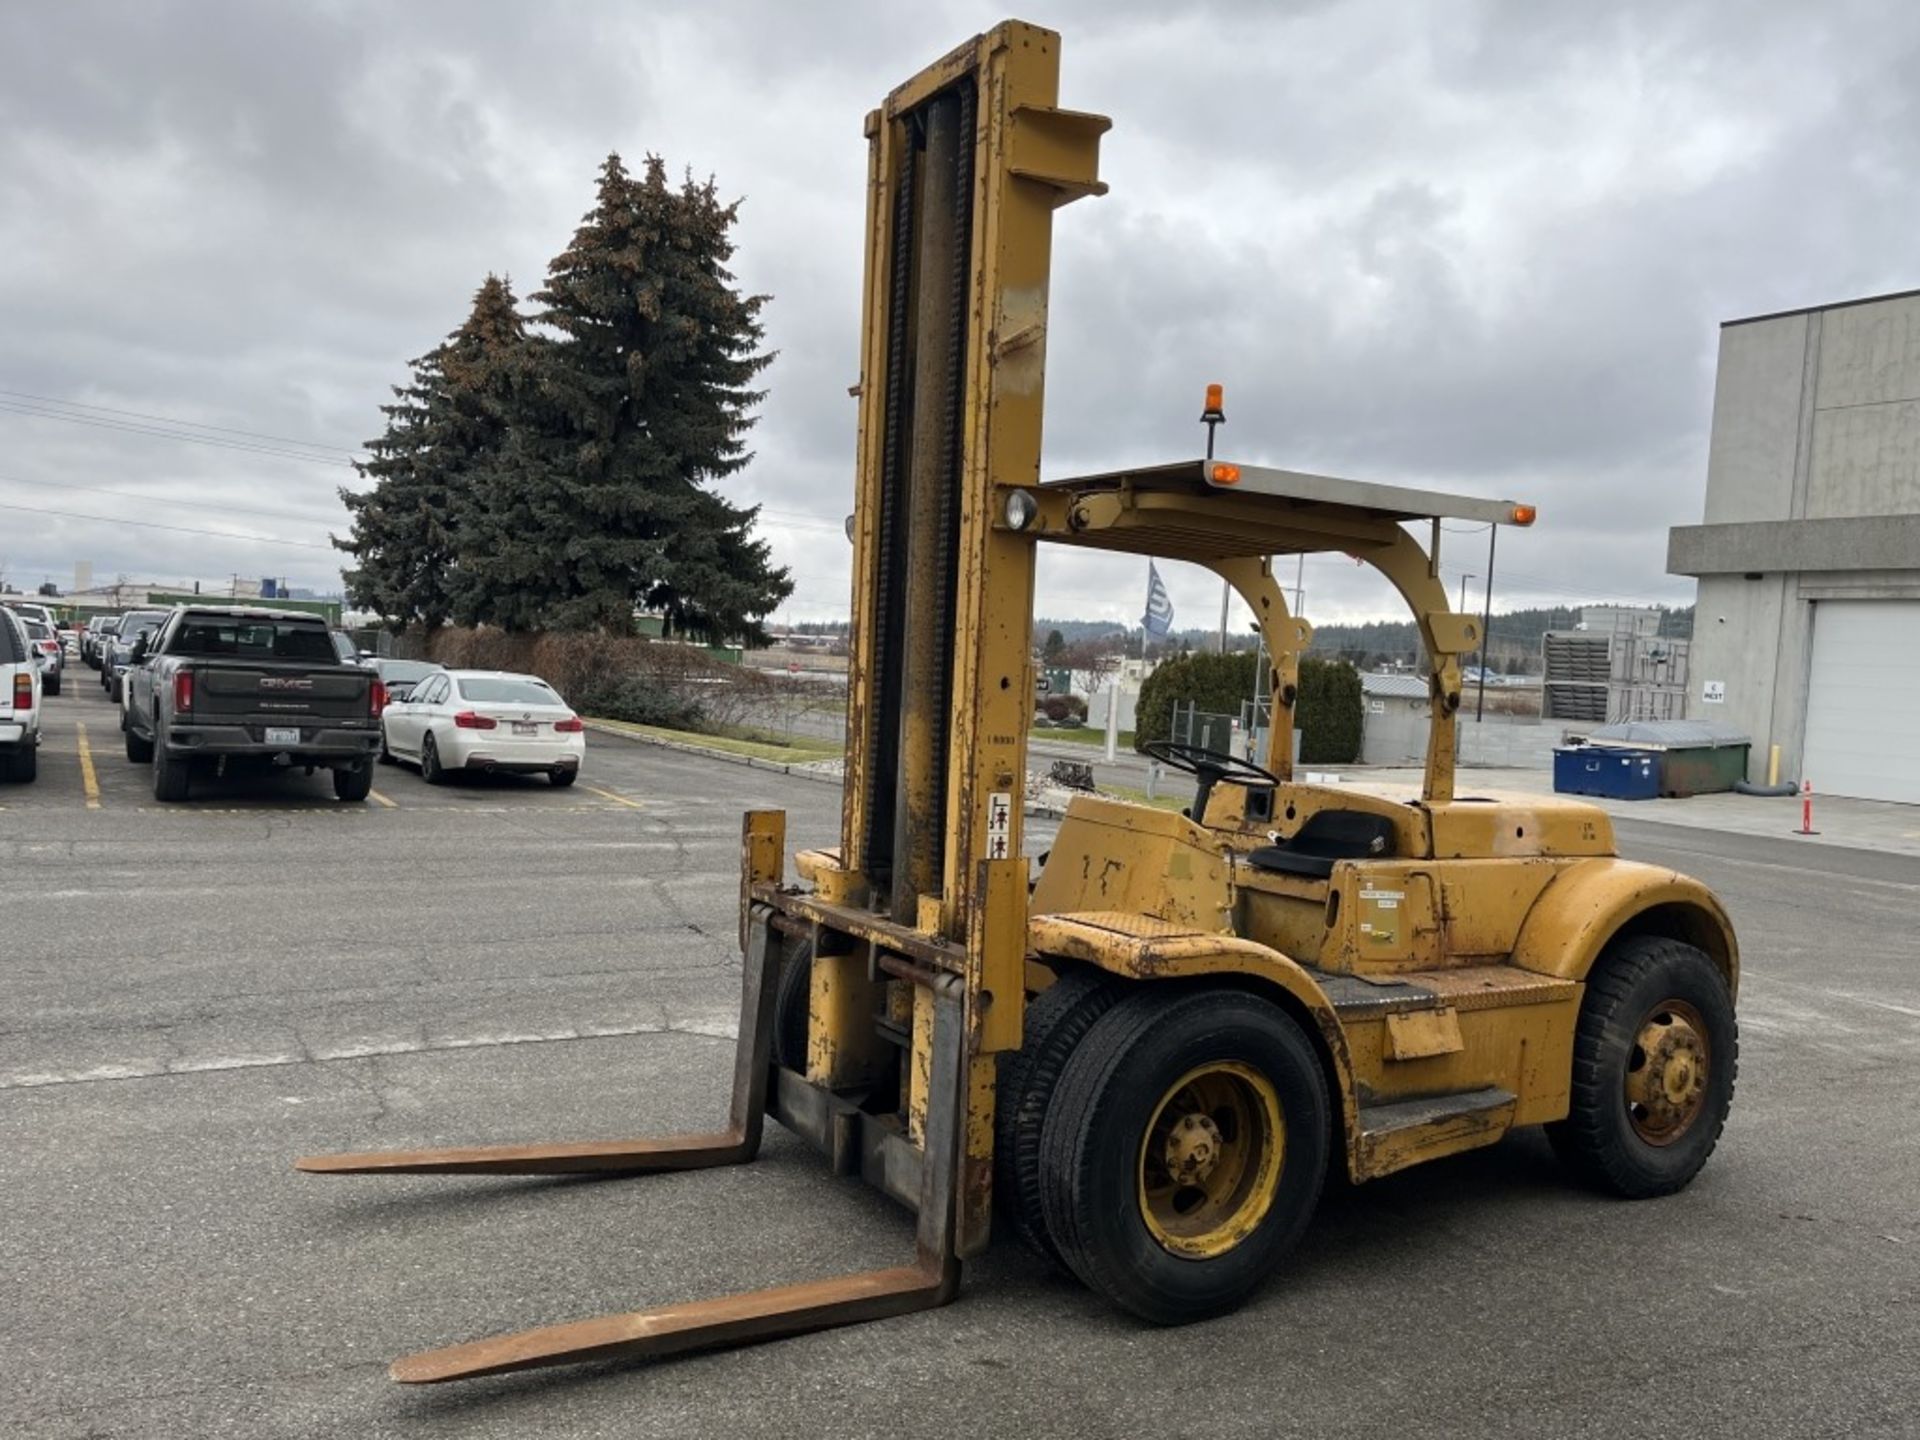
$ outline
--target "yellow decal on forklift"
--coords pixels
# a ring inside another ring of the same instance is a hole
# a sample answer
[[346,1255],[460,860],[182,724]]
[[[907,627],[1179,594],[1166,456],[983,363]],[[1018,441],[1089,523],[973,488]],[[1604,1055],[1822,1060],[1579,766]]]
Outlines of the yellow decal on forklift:
[[1362,907],[1358,926],[1360,934],[1376,945],[1395,945],[1398,937],[1397,912],[1405,895],[1405,891],[1363,888],[1358,892]]

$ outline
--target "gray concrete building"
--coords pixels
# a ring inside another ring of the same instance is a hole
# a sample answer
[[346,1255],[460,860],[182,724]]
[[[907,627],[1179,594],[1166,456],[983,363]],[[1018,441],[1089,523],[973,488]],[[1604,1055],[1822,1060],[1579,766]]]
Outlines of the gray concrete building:
[[1752,734],[1751,779],[1765,779],[1770,746],[1780,746],[1782,779],[1810,779],[1816,792],[1920,804],[1920,291],[1733,321],[1722,326],[1703,523],[1670,531],[1668,571],[1698,578],[1689,716],[1733,723]]

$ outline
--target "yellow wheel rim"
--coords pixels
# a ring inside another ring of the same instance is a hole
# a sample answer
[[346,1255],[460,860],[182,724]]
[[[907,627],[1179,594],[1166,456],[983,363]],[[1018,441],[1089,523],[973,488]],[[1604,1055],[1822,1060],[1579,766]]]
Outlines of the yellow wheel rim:
[[1710,1032],[1699,1010],[1687,1002],[1671,998],[1655,1006],[1643,1020],[1630,1051],[1623,1086],[1629,1121],[1637,1135],[1648,1144],[1665,1148],[1692,1128],[1705,1106],[1712,1065]]
[[1186,1258],[1207,1259],[1226,1253],[1254,1231],[1271,1208],[1284,1161],[1285,1125],[1277,1092],[1265,1076],[1246,1064],[1221,1061],[1198,1067],[1177,1080],[1162,1097],[1145,1131],[1138,1158],[1138,1204],[1147,1229],[1164,1249]]

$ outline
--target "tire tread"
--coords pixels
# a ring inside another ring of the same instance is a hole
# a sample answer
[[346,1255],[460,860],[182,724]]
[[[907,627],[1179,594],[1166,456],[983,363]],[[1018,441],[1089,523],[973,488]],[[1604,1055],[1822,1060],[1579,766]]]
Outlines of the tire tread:
[[1045,1222],[1040,1176],[1044,1121],[1066,1066],[1090,1029],[1118,1000],[1121,986],[1113,977],[1091,966],[1064,967],[1052,985],[1027,1004],[1022,1047],[1002,1059],[998,1082],[999,1105],[996,1111],[996,1192],[1004,1213],[1023,1242],[1062,1270],[1071,1268],[1060,1254]]
[[1692,1167],[1651,1183],[1635,1170],[1613,1142],[1614,1129],[1608,1117],[1619,1098],[1603,1052],[1614,1026],[1633,1024],[1639,1017],[1631,1014],[1635,988],[1670,962],[1712,964],[1702,951],[1683,942],[1659,936],[1634,936],[1618,943],[1602,956],[1589,976],[1576,1030],[1571,1073],[1569,1117],[1547,1128],[1556,1156],[1578,1177],[1594,1187],[1635,1198],[1654,1198],[1674,1194],[1689,1184],[1717,1146],[1737,1082],[1738,1034],[1735,1026],[1730,1054],[1714,1057],[1714,1067],[1727,1066],[1727,1107],[1701,1119],[1711,1123],[1711,1132]]

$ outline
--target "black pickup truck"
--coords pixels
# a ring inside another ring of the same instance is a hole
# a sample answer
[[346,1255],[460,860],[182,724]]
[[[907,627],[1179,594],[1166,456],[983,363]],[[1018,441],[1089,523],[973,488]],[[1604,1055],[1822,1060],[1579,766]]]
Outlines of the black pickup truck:
[[370,792],[373,762],[380,749],[384,689],[374,672],[340,659],[324,621],[316,615],[265,608],[191,605],[177,607],[160,628],[136,643],[127,676],[126,753],[130,762],[152,762],[154,796],[163,801],[185,800],[196,763],[224,768],[230,758],[250,757],[276,766],[331,770],[335,794],[344,801],[363,801]]

